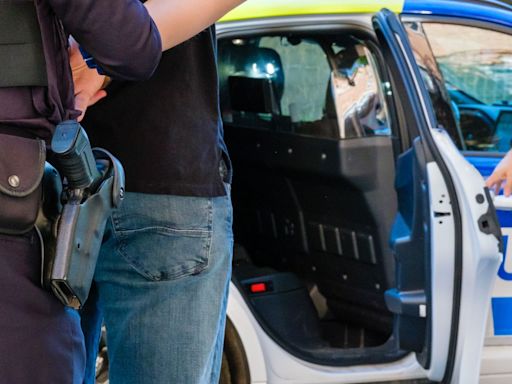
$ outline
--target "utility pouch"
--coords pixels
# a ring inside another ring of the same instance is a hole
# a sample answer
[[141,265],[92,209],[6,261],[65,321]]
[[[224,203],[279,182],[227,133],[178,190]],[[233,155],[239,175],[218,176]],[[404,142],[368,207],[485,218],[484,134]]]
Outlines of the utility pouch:
[[[57,237],[52,241],[45,241],[45,253],[48,248],[48,251],[43,273],[45,286],[52,291],[64,305],[78,309],[83,306],[87,298],[92,282],[106,223],[114,208],[118,207],[123,197],[124,189],[124,172],[122,166],[118,160],[108,152],[102,149],[94,149],[93,152],[96,163],[101,175],[101,180],[99,184],[85,200],[76,200],[70,199],[63,207],[58,224]],[[46,228],[52,228],[51,224]]]
[[0,233],[15,235],[23,234],[31,230],[35,224],[41,199],[41,182],[44,171],[46,152],[44,141],[3,134],[0,134]]

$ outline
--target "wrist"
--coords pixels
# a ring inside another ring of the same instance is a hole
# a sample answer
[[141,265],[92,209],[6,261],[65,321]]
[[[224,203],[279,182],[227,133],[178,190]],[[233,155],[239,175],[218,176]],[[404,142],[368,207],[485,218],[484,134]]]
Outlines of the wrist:
[[105,74],[101,67],[99,66],[91,55],[81,47],[79,47],[80,52],[83,58],[85,63],[90,69],[94,69],[101,75],[105,75]]

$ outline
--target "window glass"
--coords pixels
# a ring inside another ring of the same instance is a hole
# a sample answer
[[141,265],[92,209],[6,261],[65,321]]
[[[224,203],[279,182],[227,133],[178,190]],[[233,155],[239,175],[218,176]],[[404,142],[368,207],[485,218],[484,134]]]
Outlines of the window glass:
[[282,62],[282,68],[286,81],[280,102],[282,115],[290,116],[292,122],[313,122],[322,118],[330,72],[328,60],[324,52],[317,42],[308,39],[273,37],[263,37],[260,41],[259,47],[272,49],[279,54]]
[[424,23],[423,27],[428,38],[439,68],[443,75],[454,109],[455,115],[458,120],[467,149],[482,151],[506,151],[511,148],[512,123],[512,36],[507,34],[479,28],[452,24],[430,23]]
[[276,130],[305,135],[338,139],[390,134],[389,121],[384,95],[376,69],[376,64],[372,53],[357,40],[349,36],[300,36],[288,35],[225,40],[219,42],[219,64],[222,114],[225,122],[232,125]]
[[455,113],[457,108],[452,102],[448,91],[446,88],[444,78],[437,64],[436,60],[421,24],[417,22],[405,23],[405,27],[413,52],[418,67],[425,86],[429,94],[436,117],[437,122],[437,126],[444,128],[457,146],[461,150],[465,149],[465,143],[460,129],[460,125]]

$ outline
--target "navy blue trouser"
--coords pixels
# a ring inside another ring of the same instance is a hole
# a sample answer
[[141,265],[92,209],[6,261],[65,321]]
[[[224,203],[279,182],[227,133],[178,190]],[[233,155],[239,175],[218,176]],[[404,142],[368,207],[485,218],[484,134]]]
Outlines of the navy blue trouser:
[[49,293],[41,288],[40,279],[41,261],[39,243],[36,233],[32,233],[22,236],[0,235],[0,383],[19,384],[77,384],[82,382],[85,363],[85,353],[82,334],[77,313],[66,308]]

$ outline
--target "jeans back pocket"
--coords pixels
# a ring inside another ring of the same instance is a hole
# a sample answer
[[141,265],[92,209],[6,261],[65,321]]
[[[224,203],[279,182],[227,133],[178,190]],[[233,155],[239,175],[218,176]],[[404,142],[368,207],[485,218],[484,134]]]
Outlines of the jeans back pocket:
[[212,240],[212,203],[210,198],[172,196],[166,195],[150,195],[135,193],[129,193],[120,209],[113,214],[114,231],[118,240],[118,250],[127,262],[140,274],[147,279],[153,281],[173,280],[185,276],[199,273],[207,268]]

